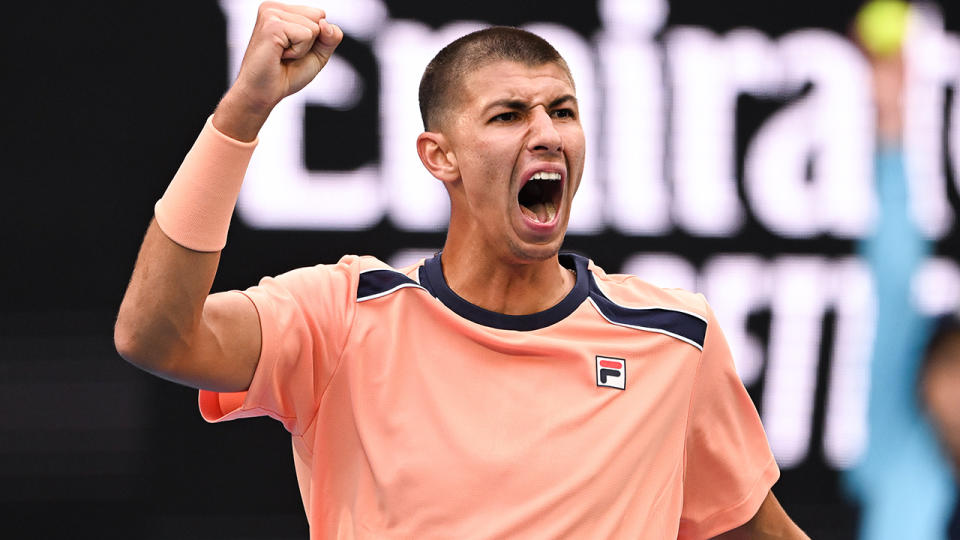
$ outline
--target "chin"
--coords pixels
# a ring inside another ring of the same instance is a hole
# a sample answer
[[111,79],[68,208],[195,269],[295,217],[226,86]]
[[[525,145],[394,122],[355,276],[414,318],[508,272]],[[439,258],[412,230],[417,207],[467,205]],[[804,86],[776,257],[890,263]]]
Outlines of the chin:
[[532,263],[545,261],[557,255],[562,245],[562,236],[561,238],[544,244],[536,244],[513,242],[508,242],[510,251],[514,259],[520,263]]

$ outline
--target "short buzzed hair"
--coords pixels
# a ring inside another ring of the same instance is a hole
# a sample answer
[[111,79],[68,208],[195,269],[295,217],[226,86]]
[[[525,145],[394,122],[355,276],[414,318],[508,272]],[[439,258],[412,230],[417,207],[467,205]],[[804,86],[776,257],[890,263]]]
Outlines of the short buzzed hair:
[[439,51],[426,67],[419,86],[419,104],[425,131],[435,129],[442,123],[442,119],[453,103],[453,98],[460,93],[458,88],[467,74],[490,62],[506,60],[529,66],[538,66],[552,62],[563,68],[573,85],[573,79],[568,66],[556,49],[541,37],[518,28],[502,26],[495,26],[470,33],[454,41]]

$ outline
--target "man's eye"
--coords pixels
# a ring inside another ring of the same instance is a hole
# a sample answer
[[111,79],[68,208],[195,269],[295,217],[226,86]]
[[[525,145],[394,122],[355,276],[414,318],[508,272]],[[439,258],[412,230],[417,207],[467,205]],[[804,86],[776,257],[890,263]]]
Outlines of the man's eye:
[[574,118],[575,115],[572,109],[558,109],[553,111],[553,115],[557,118],[568,119]]
[[517,113],[513,112],[505,112],[497,115],[492,118],[490,122],[509,122],[515,120],[517,117]]

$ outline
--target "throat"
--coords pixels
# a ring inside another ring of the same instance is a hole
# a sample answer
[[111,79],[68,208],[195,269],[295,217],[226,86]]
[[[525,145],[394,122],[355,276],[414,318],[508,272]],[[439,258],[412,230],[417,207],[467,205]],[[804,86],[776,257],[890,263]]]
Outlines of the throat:
[[528,315],[546,310],[561,302],[573,288],[576,281],[575,273],[560,265],[556,257],[530,264],[477,264],[478,261],[463,261],[451,256],[445,251],[442,256],[443,273],[449,288],[459,296],[474,305],[490,311],[508,315]]

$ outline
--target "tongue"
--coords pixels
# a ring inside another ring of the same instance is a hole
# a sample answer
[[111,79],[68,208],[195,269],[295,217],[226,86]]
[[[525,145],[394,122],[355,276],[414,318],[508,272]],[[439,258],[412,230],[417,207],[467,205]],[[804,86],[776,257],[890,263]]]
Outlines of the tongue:
[[556,211],[552,202],[545,203],[537,202],[527,206],[521,206],[521,208],[527,216],[541,223],[547,223],[554,218]]
[[539,221],[543,223],[548,221],[548,217],[547,210],[544,203],[536,203],[530,208],[536,215]]

